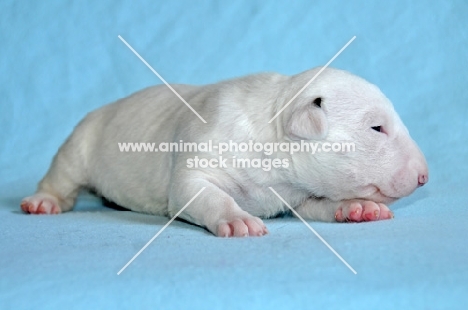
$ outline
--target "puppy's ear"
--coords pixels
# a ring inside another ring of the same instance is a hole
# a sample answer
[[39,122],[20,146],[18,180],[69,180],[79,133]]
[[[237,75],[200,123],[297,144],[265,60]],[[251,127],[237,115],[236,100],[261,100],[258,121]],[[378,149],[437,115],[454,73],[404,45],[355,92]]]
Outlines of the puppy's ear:
[[319,140],[325,138],[328,132],[328,123],[322,105],[322,97],[317,97],[310,102],[304,103],[300,103],[294,106],[291,114],[285,125],[285,132],[288,137],[293,140]]

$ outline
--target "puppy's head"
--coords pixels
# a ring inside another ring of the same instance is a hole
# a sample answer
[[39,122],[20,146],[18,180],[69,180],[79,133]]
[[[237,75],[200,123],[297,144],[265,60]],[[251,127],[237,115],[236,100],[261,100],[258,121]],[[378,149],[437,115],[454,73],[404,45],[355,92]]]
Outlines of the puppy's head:
[[[395,111],[391,103],[376,86],[356,76],[344,71],[327,68],[302,92],[282,114],[280,121],[285,140],[318,143],[316,154],[303,152],[294,154],[291,159],[294,176],[301,185],[307,187],[313,194],[336,200],[362,198],[385,203],[390,203],[399,198],[411,194],[415,189],[428,181],[428,170],[425,158]],[[317,68],[291,77],[287,84],[284,99],[293,97],[321,68]],[[335,150],[339,150],[337,142],[341,145],[341,151],[333,151],[330,146]],[[354,152],[352,146],[343,143],[354,143]]]

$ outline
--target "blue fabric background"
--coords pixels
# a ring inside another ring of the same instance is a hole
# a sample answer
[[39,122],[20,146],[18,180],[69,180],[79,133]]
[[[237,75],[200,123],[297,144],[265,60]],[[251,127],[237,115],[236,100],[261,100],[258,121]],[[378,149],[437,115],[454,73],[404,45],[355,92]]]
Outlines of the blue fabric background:
[[[232,309],[236,308],[385,309],[464,309],[468,301],[467,187],[468,45],[468,3],[463,1],[266,1],[5,1],[0,2],[0,142],[0,309],[131,309]],[[326,63],[353,35],[358,37],[331,65],[359,75],[378,85],[389,98],[426,156],[430,169],[430,183],[410,196],[394,204],[395,220],[361,224],[310,223],[359,273],[355,276],[297,219],[289,217],[265,221],[271,234],[263,238],[217,239],[203,229],[176,221],[118,277],[117,272],[168,220],[164,218],[105,209],[95,197],[82,196],[75,211],[57,216],[29,216],[19,212],[20,199],[32,193],[58,148],[76,124],[87,112],[150,85],[161,83],[119,39],[118,34],[123,37],[170,83],[203,84],[261,71],[273,71],[292,74]]]

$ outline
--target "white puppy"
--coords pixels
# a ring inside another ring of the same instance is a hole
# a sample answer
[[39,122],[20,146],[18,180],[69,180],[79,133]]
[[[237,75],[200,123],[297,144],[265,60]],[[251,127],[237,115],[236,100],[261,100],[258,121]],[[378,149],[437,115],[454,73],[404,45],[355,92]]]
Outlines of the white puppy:
[[[203,187],[207,188],[179,215],[183,219],[205,227],[214,234],[220,236],[258,236],[266,234],[267,230],[260,218],[272,217],[288,209],[269,188],[270,186],[301,215],[309,219],[327,221],[367,221],[393,218],[392,214],[386,205],[401,197],[406,196],[428,181],[428,171],[425,159],[390,103],[377,87],[356,76],[344,71],[328,68],[309,86],[272,122],[268,122],[321,68],[316,68],[291,77],[277,74],[259,74],[203,86],[173,85],[174,89],[206,120],[206,125],[164,85],[148,88],[90,113],[75,129],[56,155],[48,172],[40,183],[36,194],[23,199],[21,206],[24,212],[54,214],[71,210],[80,188],[90,188],[109,200],[134,211],[173,217]],[[239,168],[229,164],[222,167],[198,168],[188,164],[194,158],[218,159],[218,149],[210,152],[120,152],[118,144],[132,142],[181,142],[207,143],[210,139],[214,145],[232,140],[237,143],[252,141],[256,143],[280,143],[297,141],[318,142],[355,142],[355,152],[297,152],[293,154],[278,151],[270,155],[252,152],[226,151],[223,155],[230,163],[233,157],[269,159],[278,158],[284,165],[270,170],[255,168]]]

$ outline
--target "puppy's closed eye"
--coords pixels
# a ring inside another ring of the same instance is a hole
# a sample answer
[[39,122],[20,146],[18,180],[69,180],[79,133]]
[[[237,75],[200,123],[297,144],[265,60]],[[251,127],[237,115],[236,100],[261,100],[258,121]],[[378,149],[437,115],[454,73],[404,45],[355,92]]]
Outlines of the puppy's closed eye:
[[370,128],[378,132],[382,132],[382,126],[374,126]]

